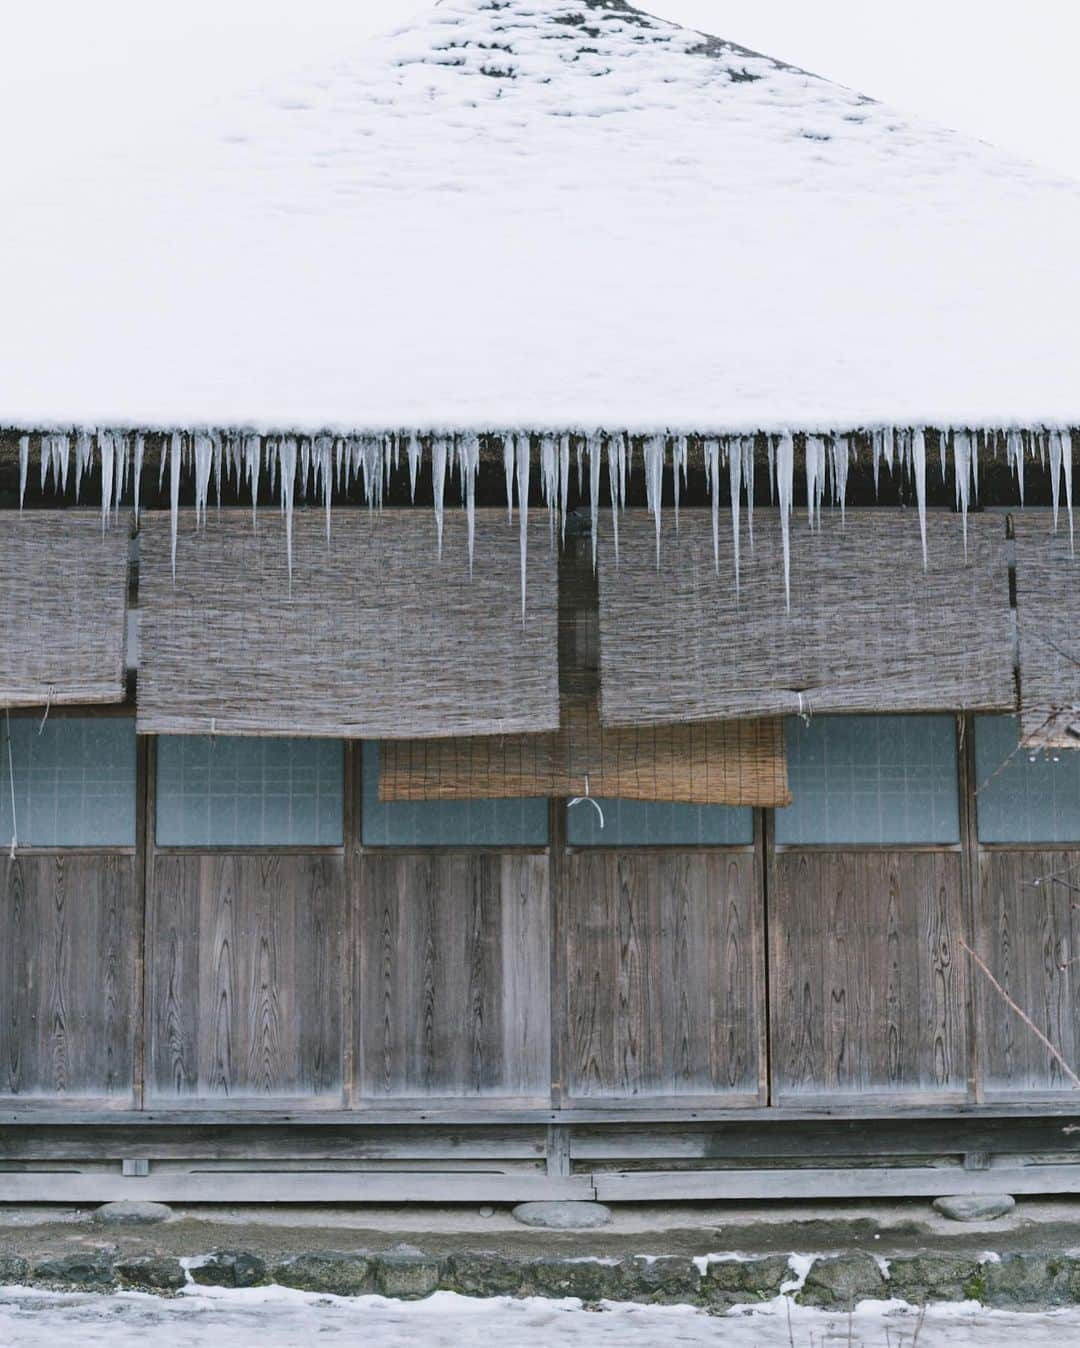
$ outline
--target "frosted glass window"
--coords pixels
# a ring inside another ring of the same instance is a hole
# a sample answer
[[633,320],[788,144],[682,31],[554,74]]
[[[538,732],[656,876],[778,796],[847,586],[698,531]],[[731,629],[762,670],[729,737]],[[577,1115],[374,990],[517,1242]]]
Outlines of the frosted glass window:
[[[131,847],[136,841],[136,737],[133,717],[75,717],[52,715],[42,725],[39,717],[14,717],[0,721],[0,842],[6,849],[15,837],[20,845],[44,847]],[[10,731],[10,763],[14,784],[14,821],[12,813],[12,776],[9,770],[9,727]]]
[[367,741],[363,745],[362,840],[367,846],[546,846],[548,839],[548,801],[542,798],[455,801],[381,802],[378,794],[379,746],[377,741]]
[[745,845],[753,843],[753,813],[750,808],[700,805],[605,798],[597,798],[604,815],[604,828],[600,827],[600,817],[595,807],[585,802],[570,807],[567,817],[567,842],[573,846],[652,846]]
[[1032,755],[1019,748],[1019,719],[1009,716],[981,716],[976,718],[975,743],[976,810],[979,841],[991,843],[1072,843],[1080,841],[1080,751],[1060,750]]
[[294,738],[161,736],[157,748],[156,841],[163,846],[335,846],[343,844],[344,749],[340,740]]
[[829,716],[788,719],[786,733],[792,806],[776,811],[776,842],[782,844],[949,844],[959,842],[959,807],[955,721],[951,716]]

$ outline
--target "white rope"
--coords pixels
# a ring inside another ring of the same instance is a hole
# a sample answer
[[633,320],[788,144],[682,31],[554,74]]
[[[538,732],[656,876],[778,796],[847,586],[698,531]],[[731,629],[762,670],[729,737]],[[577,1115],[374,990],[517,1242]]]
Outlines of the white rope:
[[43,734],[45,729],[51,707],[51,700],[54,690],[51,684],[48,691],[46,706],[44,714],[41,721],[37,732],[39,736]]
[[575,797],[570,800],[568,808],[572,808],[577,805],[585,803],[591,804],[596,810],[599,816],[599,826],[602,831],[605,826],[605,819],[603,809],[597,800],[591,797],[590,790],[589,777],[586,773],[584,780],[585,784],[584,795]]
[[14,784],[13,758],[10,725],[10,712],[5,707],[5,720],[7,744],[7,752],[12,818],[12,837],[9,857],[14,861],[18,844],[16,800]]

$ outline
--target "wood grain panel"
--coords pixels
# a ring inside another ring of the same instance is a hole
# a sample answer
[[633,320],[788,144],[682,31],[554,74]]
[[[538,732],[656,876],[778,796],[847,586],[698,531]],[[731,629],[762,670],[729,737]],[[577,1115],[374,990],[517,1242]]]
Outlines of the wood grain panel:
[[[978,952],[1007,993],[1059,1050],[1076,1071],[1080,1071],[1080,963],[1080,924],[1075,887],[1080,870],[1080,850],[989,850],[980,855],[978,885]],[[978,970],[971,975],[975,979],[979,1082],[987,1096],[1074,1090],[1051,1054]]]
[[2,860],[3,900],[0,904],[0,1097],[114,1098],[119,1106],[132,1103],[136,995],[135,976],[139,915],[133,856],[22,855]]
[[962,872],[960,854],[873,851],[816,852],[788,850],[777,854],[774,891],[770,895],[773,1089],[775,1099],[812,1096],[838,1100],[862,1094],[895,1093],[897,1100],[961,1098],[967,1090],[966,971],[958,940],[963,934]]
[[364,1099],[478,1096],[548,1097],[550,1088],[549,943],[548,861],[544,855],[428,854],[367,854],[360,862],[359,1090]]
[[759,1046],[764,1014],[761,944],[762,917],[754,879],[754,858],[750,854],[591,852],[571,853],[566,862],[565,916],[568,1013],[567,1084],[570,1097],[638,1100],[685,1095],[759,1098],[760,1059]]
[[265,1103],[298,1097],[340,1105],[342,1096],[342,962],[345,950],[344,861],[335,856],[185,854],[155,857],[149,902],[148,943],[151,1037],[147,1092],[156,1100],[197,1104],[210,1098]]

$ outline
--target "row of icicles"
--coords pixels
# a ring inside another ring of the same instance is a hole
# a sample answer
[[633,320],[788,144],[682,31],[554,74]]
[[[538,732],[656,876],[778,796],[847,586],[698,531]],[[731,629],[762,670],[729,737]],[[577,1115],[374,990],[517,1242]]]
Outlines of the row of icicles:
[[[174,576],[181,478],[193,472],[196,517],[203,521],[213,487],[219,503],[223,478],[249,490],[254,513],[264,473],[285,518],[289,575],[292,570],[292,519],[295,499],[320,499],[330,537],[332,497],[359,484],[368,506],[381,507],[393,474],[405,460],[413,500],[423,456],[431,458],[437,545],[441,556],[447,481],[456,474],[466,515],[470,569],[474,551],[476,482],[480,463],[481,435],[397,433],[299,436],[207,431],[163,435],[159,485],[169,478]],[[725,489],[730,504],[736,591],[740,576],[740,515],[744,497],[752,547],[755,453],[764,439],[771,497],[779,507],[782,535],[785,593],[790,608],[790,524],[794,502],[795,442],[791,433],[721,437],[653,435],[508,432],[484,438],[501,442],[508,509],[512,517],[516,492],[519,513],[522,612],[525,608],[530,467],[534,449],[538,450],[541,503],[547,509],[552,532],[565,534],[572,458],[580,497],[587,494],[591,506],[593,559],[596,563],[601,475],[606,458],[616,561],[618,556],[618,513],[623,509],[635,447],[643,454],[647,505],[654,518],[659,565],[664,468],[673,467],[675,526],[692,447],[702,453],[712,510],[714,557],[719,571],[719,511]],[[1015,476],[1023,505],[1025,458],[1049,465],[1055,530],[1063,485],[1072,542],[1072,438],[1070,430],[939,431],[941,474],[951,451],[955,473],[957,509],[963,514],[965,543],[968,505],[978,494],[980,456],[1005,454]],[[136,522],[147,435],[143,433],[99,430],[39,435],[41,487],[66,492],[74,452],[74,495],[96,462],[102,474],[102,523],[117,515],[130,485]],[[806,435],[804,453],[808,514],[811,525],[820,524],[821,502],[828,496],[843,512],[853,435]],[[882,428],[869,433],[876,491],[882,464],[914,480],[925,566],[927,558],[926,527],[927,433],[920,429]],[[31,436],[19,438],[21,507],[30,470]]]

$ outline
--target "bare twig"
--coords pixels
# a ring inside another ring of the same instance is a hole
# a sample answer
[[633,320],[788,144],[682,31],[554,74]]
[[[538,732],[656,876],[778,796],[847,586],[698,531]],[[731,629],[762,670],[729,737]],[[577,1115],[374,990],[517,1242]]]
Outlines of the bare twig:
[[787,1324],[789,1343],[790,1348],[795,1348],[795,1343],[793,1331],[791,1309],[792,1302],[789,1296],[786,1301],[786,1306]]
[[921,1302],[919,1314],[912,1337],[912,1348],[916,1348],[919,1340],[925,1319],[927,1310],[927,1303],[925,1299]]
[[961,938],[958,943],[984,975],[1006,1003],[1040,1041],[1058,1064],[1075,1088],[1080,1088],[1080,1078],[1047,1036],[1043,1033],[1030,1017],[1016,1002],[996,978],[983,960]]

